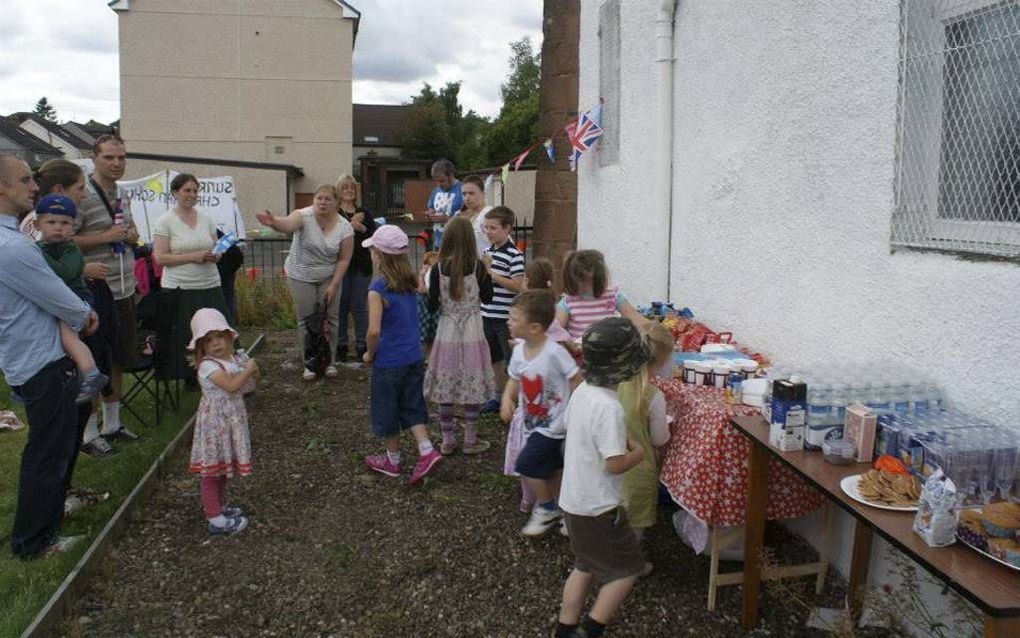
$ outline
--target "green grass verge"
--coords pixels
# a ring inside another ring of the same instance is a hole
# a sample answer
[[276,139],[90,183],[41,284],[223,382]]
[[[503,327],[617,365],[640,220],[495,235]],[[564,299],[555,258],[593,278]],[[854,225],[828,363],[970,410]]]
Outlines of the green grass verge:
[[[16,502],[16,488],[22,450],[27,436],[27,429],[14,433],[0,433],[0,527],[0,634],[0,638],[15,638],[21,634],[79,560],[125,498],[134,488],[153,462],[194,413],[199,396],[197,392],[184,392],[182,387],[181,404],[177,412],[165,412],[160,427],[146,427],[137,423],[130,414],[122,409],[122,421],[133,431],[142,436],[141,441],[117,445],[118,454],[101,461],[82,454],[75,469],[74,485],[111,492],[111,498],[106,502],[80,512],[62,524],[62,535],[84,535],[85,539],[65,554],[28,562],[15,558],[10,551],[10,536]],[[0,379],[0,409],[10,409],[7,386]],[[152,413],[151,404],[140,400],[132,405],[142,414]],[[21,419],[25,422],[23,411],[16,409]]]

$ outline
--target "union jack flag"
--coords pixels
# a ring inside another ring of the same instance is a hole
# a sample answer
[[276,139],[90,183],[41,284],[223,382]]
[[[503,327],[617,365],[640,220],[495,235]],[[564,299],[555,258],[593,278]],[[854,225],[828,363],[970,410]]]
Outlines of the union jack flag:
[[578,162],[584,152],[590,149],[602,136],[603,130],[600,125],[601,113],[601,104],[582,114],[576,122],[569,123],[565,128],[571,147],[571,153],[569,159],[569,164],[572,171],[576,170]]

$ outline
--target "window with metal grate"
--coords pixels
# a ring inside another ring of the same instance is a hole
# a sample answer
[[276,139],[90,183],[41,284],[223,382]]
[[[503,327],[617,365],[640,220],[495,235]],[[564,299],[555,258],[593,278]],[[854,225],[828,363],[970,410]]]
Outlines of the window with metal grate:
[[901,0],[901,36],[896,178],[896,206],[891,223],[891,241],[894,247],[911,247],[1020,257],[1020,0]]

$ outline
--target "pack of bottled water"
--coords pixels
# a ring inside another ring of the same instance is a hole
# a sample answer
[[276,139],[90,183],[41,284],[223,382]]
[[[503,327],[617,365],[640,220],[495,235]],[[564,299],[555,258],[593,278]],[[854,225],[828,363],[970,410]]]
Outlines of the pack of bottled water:
[[767,371],[766,395],[763,405],[768,406],[773,381],[794,378],[805,382],[808,390],[807,405],[807,428],[804,446],[809,449],[819,449],[824,441],[841,438],[847,405],[861,403],[878,413],[922,414],[942,411],[945,406],[943,397],[937,386],[929,378],[904,366],[892,364],[869,363],[856,365],[838,365],[798,368],[776,364]]

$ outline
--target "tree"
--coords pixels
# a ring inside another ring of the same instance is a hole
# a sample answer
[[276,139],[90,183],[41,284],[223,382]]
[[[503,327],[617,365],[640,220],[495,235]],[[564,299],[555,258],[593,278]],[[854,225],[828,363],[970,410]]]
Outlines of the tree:
[[541,67],[540,54],[536,52],[529,37],[510,43],[511,53],[509,60],[510,74],[506,82],[501,85],[502,107],[487,136],[486,147],[491,165],[503,164],[537,141],[539,133],[538,128],[540,72]]
[[41,116],[45,119],[51,122],[57,122],[57,115],[56,110],[49,102],[47,97],[44,96],[39,99],[34,108],[33,112]]
[[418,94],[411,99],[412,108],[400,137],[405,157],[434,159],[445,158],[450,159],[461,170],[484,166],[488,155],[484,146],[486,132],[490,124],[487,119],[470,110],[465,115],[459,100],[460,82],[449,82],[437,92],[427,81]]

